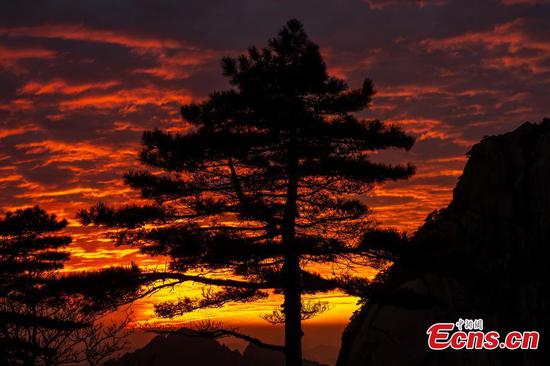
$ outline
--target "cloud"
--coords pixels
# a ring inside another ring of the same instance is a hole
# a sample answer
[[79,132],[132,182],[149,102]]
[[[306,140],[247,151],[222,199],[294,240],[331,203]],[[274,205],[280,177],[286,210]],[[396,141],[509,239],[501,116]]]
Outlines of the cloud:
[[42,129],[38,126],[34,125],[30,124],[32,125],[25,125],[12,128],[6,128],[0,129],[0,139],[1,139],[12,136],[21,135],[30,132],[35,131],[39,131]]
[[93,90],[109,89],[119,84],[120,82],[115,80],[95,83],[73,84],[69,84],[65,81],[60,79],[55,79],[50,81],[31,81],[27,83],[19,89],[19,93],[24,94],[32,94],[36,95],[49,94],[64,94],[66,95],[79,94],[86,91]]
[[[492,30],[481,32],[469,32],[452,37],[444,38],[432,38],[423,40],[421,44],[431,51],[440,50],[453,51],[476,46],[484,47],[488,51],[483,61],[485,66],[497,68],[512,68],[525,66],[535,73],[548,72],[550,68],[542,64],[550,59],[550,40],[546,37],[539,37],[528,33],[534,22],[519,18],[512,21],[495,25]],[[547,21],[545,27],[550,25]]]
[[22,46],[23,47],[0,45],[0,63],[4,64],[4,65],[13,63],[23,59],[31,59],[35,58],[42,59],[50,59],[56,57],[56,52],[44,48],[38,47],[30,47]]
[[363,0],[368,4],[371,9],[382,9],[390,7],[411,6],[415,6],[421,8],[429,6],[439,6],[443,5],[448,1],[444,0]]
[[26,70],[19,65],[22,61],[34,59],[46,60],[50,60],[55,58],[57,54],[56,52],[45,48],[29,45],[4,45],[0,43],[0,71],[4,69],[16,74],[23,74]]
[[157,38],[145,35],[129,34],[119,31],[97,29],[75,24],[48,24],[47,25],[20,27],[0,28],[0,34],[6,37],[54,38],[66,40],[106,43],[114,44],[132,48],[152,49],[173,48],[181,48],[185,43],[181,41],[166,38],[166,39]]
[[147,74],[168,80],[180,79],[184,79],[190,76],[193,71],[199,66],[201,66],[213,60],[217,61],[223,55],[223,51],[188,49],[187,50],[169,53],[165,52],[159,54],[157,61],[157,65],[151,67],[135,70],[136,73],[142,73]]
[[181,104],[190,102],[194,99],[188,94],[183,93],[179,91],[169,90],[164,90],[151,87],[146,87],[127,90],[119,90],[113,93],[95,94],[64,100],[59,103],[60,110],[61,112],[84,108],[108,109],[121,108],[130,111],[141,105],[145,105],[150,104],[160,106],[172,103],[177,103]]
[[50,140],[18,144],[14,147],[24,150],[26,155],[31,155],[49,153],[57,153],[64,156],[60,161],[63,162],[69,162],[77,160],[93,159],[99,157],[106,157],[110,155],[112,151],[106,147],[98,146],[86,143],[69,143]]

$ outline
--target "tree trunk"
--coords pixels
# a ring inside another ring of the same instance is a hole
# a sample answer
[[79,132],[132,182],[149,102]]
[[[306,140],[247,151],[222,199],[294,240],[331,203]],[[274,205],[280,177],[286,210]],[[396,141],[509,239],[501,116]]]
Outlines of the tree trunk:
[[301,271],[298,253],[295,242],[295,224],[297,212],[298,176],[297,166],[298,162],[296,150],[296,138],[294,130],[290,139],[288,155],[288,181],[287,194],[283,217],[282,232],[282,238],[284,249],[283,282],[284,280],[284,302],[283,307],[285,318],[285,366],[302,366],[302,352],[301,343],[303,334],[301,326]]
[[295,254],[294,256],[286,257],[284,266],[285,280],[284,299],[285,329],[285,366],[302,366],[302,353],[301,344],[303,334],[301,324],[301,286],[300,269],[298,257]]

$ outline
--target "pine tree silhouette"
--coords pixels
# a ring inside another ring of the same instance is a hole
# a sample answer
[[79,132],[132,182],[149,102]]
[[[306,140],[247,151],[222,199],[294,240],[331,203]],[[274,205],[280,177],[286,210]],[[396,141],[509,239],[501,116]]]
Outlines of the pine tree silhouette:
[[[92,288],[97,287],[98,278],[113,280],[119,277],[116,270],[111,270],[60,277],[58,271],[63,268],[70,255],[67,247],[71,242],[71,237],[58,233],[67,226],[67,220],[61,220],[38,207],[34,207],[6,213],[0,220],[0,365],[52,365],[74,362],[87,361],[92,364],[97,360],[104,360],[119,350],[123,342],[120,334],[123,329],[118,324],[105,328],[93,323],[104,314],[116,306],[116,302],[104,301],[108,298],[105,294],[99,302],[88,296],[84,296],[84,292],[93,292]],[[122,298],[118,292],[111,299]],[[119,273],[124,274],[126,270],[121,269]]]
[[[356,240],[369,226],[366,221],[367,207],[356,197],[367,192],[377,183],[408,178],[415,172],[411,165],[387,165],[370,161],[366,152],[391,148],[410,149],[415,140],[398,128],[375,121],[360,121],[353,113],[367,108],[374,93],[372,82],[367,78],[360,89],[352,89],[342,80],[329,76],[318,46],[309,39],[299,21],[291,20],[265,48],[250,47],[244,56],[222,59],[223,75],[228,78],[232,88],[212,93],[206,101],[184,105],[181,110],[183,118],[190,126],[188,134],[172,134],[158,130],[144,133],[140,160],[150,169],[126,173],[125,182],[154,203],[143,206],[130,205],[116,209],[99,204],[80,213],[81,222],[105,225],[121,229],[116,235],[119,244],[138,245],[145,254],[170,256],[170,271],[151,278],[171,278],[176,281],[190,280],[223,287],[221,292],[205,292],[205,297],[160,304],[155,308],[160,316],[170,317],[201,308],[220,305],[230,301],[251,301],[266,296],[270,288],[284,295],[283,309],[266,318],[274,322],[284,321],[286,366],[302,365],[301,343],[302,333],[301,321],[324,309],[321,304],[303,304],[302,294],[352,287],[346,277],[325,278],[303,268],[305,262],[328,263],[342,256],[365,252],[370,249]],[[230,271],[235,278],[193,276],[185,273],[197,269]]]
[[40,354],[46,354],[50,351],[38,343],[34,334],[38,327],[53,329],[73,329],[82,325],[73,322],[41,315],[37,308],[47,302],[55,302],[55,296],[46,289],[48,274],[55,270],[62,268],[69,255],[64,249],[71,241],[70,237],[50,234],[62,229],[67,225],[66,221],[60,220],[35,206],[34,208],[9,212],[0,221],[0,300],[1,336],[0,341],[0,357],[7,363],[20,360],[27,364],[33,364]]

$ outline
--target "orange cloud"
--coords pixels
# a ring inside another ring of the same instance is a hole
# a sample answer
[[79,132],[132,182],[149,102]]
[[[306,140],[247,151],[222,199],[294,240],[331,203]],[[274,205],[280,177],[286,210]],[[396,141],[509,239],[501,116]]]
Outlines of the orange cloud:
[[9,101],[8,103],[4,104],[0,104],[0,110],[8,111],[13,112],[17,112],[31,110],[34,108],[32,100],[31,100],[27,98],[17,98]]
[[4,175],[4,174],[0,176],[0,183],[15,182],[19,181],[23,178],[21,175],[17,174],[10,174]]
[[100,109],[105,109],[122,108],[128,110],[133,110],[136,106],[149,104],[159,106],[174,102],[182,104],[191,102],[193,99],[191,95],[182,93],[181,91],[158,89],[151,87],[140,88],[124,90],[120,90],[110,94],[102,94],[88,95],[72,99],[62,100],[59,105],[61,111],[74,110],[88,107]]
[[374,64],[380,60],[382,53],[382,49],[378,48],[374,49],[369,49],[368,55],[357,61],[357,55],[351,52],[337,51],[329,47],[322,47],[321,52],[323,56],[327,61],[327,70],[329,75],[337,77],[345,80],[348,79],[351,73],[359,69],[370,69]]
[[119,81],[110,81],[94,83],[74,84],[69,84],[65,81],[60,79],[55,79],[47,82],[35,81],[30,81],[20,88],[18,92],[22,94],[32,94],[36,95],[49,94],[62,94],[66,95],[77,94],[90,90],[99,89],[108,89],[119,84]]
[[432,119],[422,119],[405,118],[401,119],[397,119],[390,121],[390,122],[403,127],[407,131],[414,134],[418,135],[418,140],[423,140],[429,138],[436,138],[447,139],[451,137],[449,133],[444,131],[445,125],[441,121]]
[[120,31],[94,29],[86,27],[82,25],[68,24],[52,24],[50,25],[45,25],[25,27],[0,28],[0,34],[12,37],[27,37],[50,38],[55,38],[67,40],[77,40],[121,45],[131,48],[158,49],[165,48],[179,48],[184,46],[183,42],[172,39],[158,38],[142,35],[131,34]]
[[439,6],[443,5],[448,1],[444,0],[411,0],[407,1],[399,0],[364,0],[369,6],[369,8],[378,10],[383,9],[389,7],[406,5],[419,7],[423,8],[427,6]]
[[25,154],[40,154],[45,152],[62,153],[66,156],[71,157],[61,161],[69,161],[94,159],[100,157],[108,157],[112,151],[106,147],[98,146],[87,143],[67,143],[50,140],[45,141],[17,144],[15,148],[26,150]]
[[89,194],[94,196],[94,193],[98,193],[99,191],[98,189],[90,188],[67,188],[69,189],[56,190],[52,190],[41,192],[27,192],[23,194],[15,196],[18,198],[31,198],[52,197],[57,197],[70,195],[81,194]]
[[56,57],[57,53],[53,51],[44,48],[31,46],[8,46],[0,44],[0,71],[4,69],[15,74],[22,74],[28,71],[19,65],[19,61],[27,59],[52,59]]
[[26,155],[48,154],[41,162],[41,166],[46,166],[53,163],[68,163],[99,160],[106,160],[107,162],[101,164],[101,170],[104,171],[122,165],[129,167],[131,166],[130,162],[134,161],[139,147],[136,142],[135,146],[119,146],[115,148],[103,145],[96,145],[91,143],[85,142],[72,143],[52,140],[45,140],[45,141],[25,143],[15,145],[16,149],[25,150]]
[[0,45],[0,64],[11,64],[19,60],[24,59],[29,59],[33,58],[42,59],[50,59],[56,57],[56,52],[46,49],[38,47],[14,47],[10,46]]
[[20,127],[12,128],[4,128],[0,129],[0,139],[11,136],[20,135],[28,132],[35,131],[40,131],[41,129],[40,127],[33,125],[25,125]]
[[201,65],[212,59],[216,59],[225,52],[220,51],[187,49],[186,50],[175,54],[160,53],[157,60],[159,64],[158,66],[146,68],[136,69],[135,73],[142,73],[151,75],[168,80],[189,78],[190,72],[193,68]]
[[[507,55],[500,57],[495,57],[484,60],[485,65],[499,68],[504,67],[510,67],[525,66],[530,68],[534,72],[543,72],[548,71],[549,67],[542,67],[536,64],[540,61],[545,60],[550,52],[550,41],[546,38],[542,40],[537,39],[526,33],[525,28],[527,24],[527,20],[519,18],[509,22],[495,25],[492,30],[483,32],[469,32],[457,36],[446,38],[430,38],[424,40],[420,43],[430,51],[441,50],[450,50],[459,49],[474,45],[480,45],[489,49],[493,50],[499,47],[504,47],[507,51]],[[528,56],[518,53],[523,50],[533,50],[539,52]]]
[[[466,139],[463,136],[463,130],[459,127],[447,124],[440,120],[425,118],[420,118],[402,117],[396,116],[396,117],[388,120],[387,122],[398,125],[404,128],[407,132],[415,134],[417,137],[417,141],[420,141],[428,139],[434,139],[447,140],[451,141],[455,144],[467,147],[477,142],[476,140]],[[476,122],[472,122],[469,126],[475,126]],[[478,107],[474,105],[473,108],[475,109]]]
[[113,125],[114,125],[114,130],[117,131],[128,131],[141,132],[145,129],[144,128],[133,124],[129,122],[121,121],[115,121]]
[[387,97],[391,98],[396,97],[416,97],[423,94],[438,93],[442,90],[440,86],[424,85],[403,85],[398,87],[384,88],[377,90],[376,97]]

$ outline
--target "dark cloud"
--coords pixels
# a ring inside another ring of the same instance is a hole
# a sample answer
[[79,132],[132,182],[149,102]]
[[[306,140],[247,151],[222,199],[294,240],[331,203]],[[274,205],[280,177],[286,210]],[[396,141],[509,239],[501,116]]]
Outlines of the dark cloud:
[[74,178],[75,174],[72,170],[55,164],[56,165],[41,166],[24,168],[20,166],[18,170],[21,171],[23,178],[33,182],[39,183],[40,185],[48,188],[62,186],[71,183],[72,179]]

